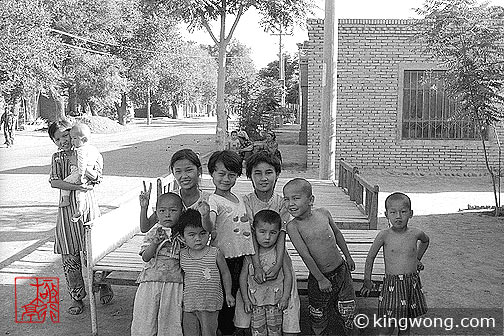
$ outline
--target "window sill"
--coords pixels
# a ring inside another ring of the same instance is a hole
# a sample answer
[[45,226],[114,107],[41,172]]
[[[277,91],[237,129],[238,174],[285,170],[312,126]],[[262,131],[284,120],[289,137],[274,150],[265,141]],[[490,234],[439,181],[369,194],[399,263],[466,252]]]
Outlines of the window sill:
[[397,142],[402,145],[425,146],[451,146],[449,147],[456,146],[467,146],[476,147],[481,145],[481,139],[467,140],[468,139],[460,140],[456,140],[434,139],[425,140],[415,139],[399,139]]

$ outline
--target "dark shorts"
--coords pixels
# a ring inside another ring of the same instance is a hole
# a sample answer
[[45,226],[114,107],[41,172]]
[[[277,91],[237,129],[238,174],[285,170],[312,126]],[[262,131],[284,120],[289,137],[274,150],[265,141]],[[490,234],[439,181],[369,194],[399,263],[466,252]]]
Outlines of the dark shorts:
[[425,314],[427,311],[427,306],[425,298],[418,273],[410,273],[412,274],[390,275],[386,275],[384,278],[383,287],[379,297],[378,306],[378,313],[380,317],[385,316],[397,318],[405,318],[409,317],[413,318]]
[[337,312],[339,312],[345,324],[345,327],[351,329],[353,325],[353,319],[355,311],[355,291],[353,286],[353,282],[350,271],[346,262],[344,262],[334,270],[323,275],[332,283],[332,291],[327,293],[320,291],[318,282],[311,273],[308,278],[308,290],[309,312],[311,322],[314,327],[321,328],[327,326],[328,320],[328,314],[331,303]]

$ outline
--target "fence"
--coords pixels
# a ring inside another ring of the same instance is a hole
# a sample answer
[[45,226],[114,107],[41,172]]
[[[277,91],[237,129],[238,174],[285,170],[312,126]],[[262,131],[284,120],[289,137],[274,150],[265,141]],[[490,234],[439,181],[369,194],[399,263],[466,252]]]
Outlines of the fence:
[[370,183],[359,174],[357,167],[352,166],[344,161],[344,159],[340,159],[339,164],[339,170],[338,187],[342,188],[346,194],[348,194],[351,200],[355,202],[357,206],[367,217],[370,224],[369,229],[377,229],[378,196],[379,190],[379,186]]

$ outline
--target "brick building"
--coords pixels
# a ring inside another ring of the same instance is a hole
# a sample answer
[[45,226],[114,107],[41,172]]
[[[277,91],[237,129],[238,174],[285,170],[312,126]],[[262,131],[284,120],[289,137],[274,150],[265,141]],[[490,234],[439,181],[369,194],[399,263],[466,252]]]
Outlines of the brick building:
[[[380,169],[399,171],[422,171],[452,173],[483,171],[485,167],[481,141],[474,125],[471,121],[453,117],[453,106],[446,97],[440,74],[443,70],[415,51],[412,28],[409,20],[359,19],[339,19],[338,24],[337,93],[336,130],[336,158],[342,158],[363,170]],[[309,19],[308,24],[308,41],[299,45],[307,63],[307,168],[318,168],[320,141],[320,120],[322,101],[323,19]],[[487,146],[489,150],[491,163],[495,165],[498,161],[496,139],[492,130],[488,134]],[[500,125],[496,128],[500,138],[504,142],[504,127]]]

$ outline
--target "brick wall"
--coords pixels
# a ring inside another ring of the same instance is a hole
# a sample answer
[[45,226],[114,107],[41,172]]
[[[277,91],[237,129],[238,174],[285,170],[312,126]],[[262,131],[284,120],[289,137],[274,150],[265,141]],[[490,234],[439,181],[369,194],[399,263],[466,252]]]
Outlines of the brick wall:
[[[415,43],[412,39],[412,32],[407,20],[369,20],[353,19],[338,21],[337,102],[336,133],[336,159],[341,157],[351,164],[365,170],[372,169],[442,172],[480,171],[485,169],[481,141],[450,140],[401,140],[399,127],[400,119],[399,96],[400,92],[399,75],[404,68],[415,70],[433,68],[434,64],[414,50]],[[308,32],[309,40],[304,46],[309,60],[308,71],[309,90],[308,95],[308,144],[307,151],[308,168],[317,168],[319,159],[320,131],[320,121],[322,94],[321,84],[323,49],[323,19],[308,20]],[[487,143],[492,164],[498,163],[495,141],[492,137]],[[504,141],[504,129],[502,125],[498,129],[502,143]]]

